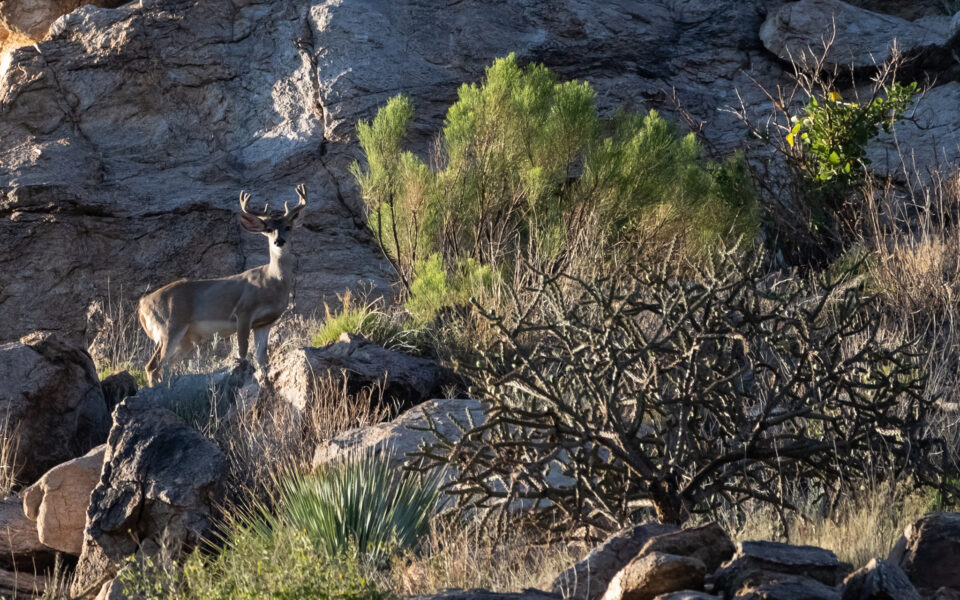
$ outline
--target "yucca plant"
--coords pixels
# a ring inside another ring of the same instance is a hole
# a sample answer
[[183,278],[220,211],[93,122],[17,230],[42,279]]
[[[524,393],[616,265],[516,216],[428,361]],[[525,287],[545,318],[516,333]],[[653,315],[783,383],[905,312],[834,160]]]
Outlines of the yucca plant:
[[353,550],[376,563],[385,560],[394,549],[413,549],[429,529],[429,519],[438,503],[440,482],[436,475],[425,475],[400,470],[395,467],[390,455],[378,455],[366,452],[351,455],[340,462],[307,475],[291,475],[281,483],[277,519],[283,524],[304,532],[318,551],[334,556]]

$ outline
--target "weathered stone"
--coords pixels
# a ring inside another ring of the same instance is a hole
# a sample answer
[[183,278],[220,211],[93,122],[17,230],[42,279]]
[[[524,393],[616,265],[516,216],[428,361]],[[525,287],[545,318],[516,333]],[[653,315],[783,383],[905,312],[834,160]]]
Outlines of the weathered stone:
[[770,576],[762,579],[757,582],[752,581],[748,582],[731,597],[735,600],[840,600],[840,594],[835,587],[828,586],[814,579],[793,575],[769,574]]
[[20,498],[12,497],[0,502],[0,560],[27,557],[49,550],[39,539],[37,528],[36,524],[25,515]]
[[339,340],[320,348],[306,347],[288,349],[283,355],[271,359],[268,377],[278,397],[299,410],[304,410],[320,392],[323,380],[332,377],[339,381],[346,379],[348,390],[355,392],[362,388],[376,384],[381,385],[383,401],[388,406],[410,407],[430,398],[439,396],[444,385],[450,381],[449,375],[437,362],[386,349],[364,338],[345,332]]
[[656,537],[647,542],[640,551],[641,555],[652,552],[658,552],[675,555],[694,557],[703,562],[706,568],[706,573],[711,574],[726,561],[732,557],[736,549],[726,532],[716,522],[705,525],[664,534]]
[[640,550],[651,538],[678,530],[675,525],[655,523],[647,523],[622,530],[611,535],[600,545],[595,548],[582,560],[572,567],[560,573],[551,585],[551,591],[561,595],[565,598],[574,598],[580,600],[597,600],[604,594],[610,582],[619,571],[636,556]]
[[946,15],[926,17],[911,22],[894,16],[881,14],[853,6],[841,0],[801,0],[787,3],[769,15],[760,30],[760,37],[766,48],[785,61],[800,60],[805,54],[809,61],[822,55],[824,42],[833,39],[826,57],[826,67],[865,69],[874,68],[891,56],[891,46],[895,40],[905,56],[913,59],[933,53],[949,56],[949,45],[956,35],[957,21]]
[[850,575],[845,579],[842,600],[921,600],[921,596],[900,568],[882,559],[872,559],[868,564]]
[[890,562],[900,567],[912,583],[922,592],[930,593],[941,587],[960,589],[960,571],[957,567],[960,563],[960,513],[938,513],[925,516],[907,527],[901,539],[895,546],[889,558]]
[[77,556],[81,550],[87,510],[90,500],[91,493],[99,481],[106,448],[105,444],[96,447],[83,456],[56,466],[45,474],[39,480],[23,492],[23,511],[29,519],[35,521],[40,541],[48,547]]
[[419,450],[424,444],[439,441],[432,432],[423,430],[428,427],[428,417],[442,436],[448,439],[457,439],[461,433],[460,426],[482,425],[486,419],[484,404],[477,400],[469,399],[444,399],[425,402],[406,411],[390,422],[350,430],[320,444],[314,453],[313,466],[318,467],[334,461],[349,453],[360,452],[389,453],[399,465],[407,460],[407,454]]
[[101,480],[92,493],[86,521],[82,551],[71,590],[74,595],[93,595],[115,574],[121,561],[137,552],[150,555],[162,549],[173,556],[196,545],[210,530],[216,502],[222,500],[223,486],[227,471],[227,461],[215,444],[197,431],[185,425],[175,414],[146,398],[135,396],[122,401],[114,410],[114,423],[108,439]]
[[100,382],[101,387],[108,410],[112,412],[113,408],[124,399],[137,394],[138,388],[136,381],[132,375],[127,371],[122,371],[108,376]]
[[776,542],[758,541],[747,541],[738,543],[736,555],[715,573],[714,591],[722,591],[729,596],[736,594],[744,585],[758,585],[782,575],[795,575],[816,580],[829,587],[839,584],[851,569],[849,564],[839,561],[833,552],[813,546],[795,546]]
[[[940,171],[949,177],[954,175],[956,167],[960,162],[960,146],[955,141],[960,138],[960,121],[956,107],[960,105],[960,82],[952,81],[928,90],[906,114],[907,119],[895,125],[895,132],[881,134],[868,145],[867,157],[871,160],[871,168],[880,173],[893,176],[902,182],[908,179],[915,184],[925,184],[930,182],[930,171]],[[901,157],[901,150],[905,152],[905,162]]]
[[84,454],[92,447],[105,441],[109,425],[109,417],[94,366],[88,354],[81,348],[66,342],[57,336],[36,334],[24,338],[18,343],[0,344],[0,421],[12,435],[16,452],[13,463],[2,468],[13,468],[18,482],[32,483],[49,469],[63,462]]
[[706,570],[703,561],[689,556],[680,556],[653,551],[641,553],[615,575],[601,600],[651,600],[660,594],[687,589],[699,589],[703,587]]
[[123,586],[117,578],[115,578],[105,583],[104,583],[96,597],[95,600],[127,600],[128,597],[123,593]]
[[113,7],[123,4],[126,0],[5,0],[0,6],[0,26],[12,32],[26,36],[33,40],[38,41],[45,37],[50,26],[56,19],[86,4]]
[[682,591],[672,592],[658,596],[653,600],[719,600],[719,597],[705,592],[692,590],[680,590]]
[[266,262],[266,250],[257,236],[242,236],[233,214],[241,187],[261,202],[286,197],[294,184],[304,182],[314,198],[296,247],[299,258],[293,311],[307,314],[348,288],[369,284],[375,294],[391,294],[389,269],[362,225],[362,206],[348,167],[359,156],[353,129],[358,119],[370,119],[392,94],[407,93],[417,108],[411,140],[417,150],[427,148],[463,81],[476,81],[493,59],[515,50],[521,62],[542,61],[564,78],[588,79],[597,90],[600,108],[673,109],[672,89],[719,147],[728,150],[741,143],[744,133],[734,117],[717,109],[736,102],[735,88],[741,88],[748,103],[766,103],[750,79],[769,81],[781,72],[756,38],[763,17],[751,1],[728,0],[706,3],[656,1],[631,3],[591,0],[460,2],[439,7],[414,0],[361,0],[340,3],[311,0],[266,0],[262,2],[153,0],[112,9],[84,6],[55,21],[47,41],[15,49],[0,82],[0,263],[0,321],[9,327],[0,335],[12,337],[38,328],[83,333],[87,304],[107,295],[109,282],[122,282],[129,299],[181,277],[216,277]]

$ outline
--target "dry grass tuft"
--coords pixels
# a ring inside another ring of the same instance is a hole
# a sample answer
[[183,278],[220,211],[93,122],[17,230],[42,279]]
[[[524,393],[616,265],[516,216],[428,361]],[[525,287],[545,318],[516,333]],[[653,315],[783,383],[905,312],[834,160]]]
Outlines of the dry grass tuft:
[[433,593],[443,588],[482,589],[498,592],[519,592],[527,588],[548,589],[555,576],[584,556],[589,548],[573,543],[531,544],[520,531],[495,537],[476,524],[450,524],[441,519],[434,520],[430,533],[417,554],[409,553],[395,559],[389,572],[382,574],[384,587],[399,595],[411,595]]

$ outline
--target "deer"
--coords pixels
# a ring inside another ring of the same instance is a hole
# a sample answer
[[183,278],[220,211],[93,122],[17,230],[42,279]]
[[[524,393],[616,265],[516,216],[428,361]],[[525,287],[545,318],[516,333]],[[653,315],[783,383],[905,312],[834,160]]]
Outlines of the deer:
[[139,322],[156,347],[146,367],[149,386],[155,385],[165,378],[169,366],[186,353],[199,341],[215,334],[227,336],[237,333],[239,364],[246,364],[249,336],[253,330],[258,366],[265,373],[267,362],[267,343],[270,329],[286,308],[293,283],[295,262],[289,241],[292,230],[301,225],[307,200],[306,187],[302,184],[295,188],[300,202],[292,209],[285,201],[283,215],[269,213],[269,202],[259,214],[249,209],[250,195],[241,190],[239,198],[240,204],[239,223],[243,230],[264,235],[268,241],[270,259],[268,264],[252,268],[235,275],[211,279],[181,279],[168,284],[142,297],[138,303]]

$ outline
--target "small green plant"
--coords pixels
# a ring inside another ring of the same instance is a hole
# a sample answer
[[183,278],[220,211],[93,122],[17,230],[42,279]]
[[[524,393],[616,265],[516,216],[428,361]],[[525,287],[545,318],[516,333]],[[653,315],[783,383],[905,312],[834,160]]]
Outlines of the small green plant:
[[386,348],[403,350],[417,354],[420,343],[420,332],[410,324],[388,314],[381,309],[382,300],[356,302],[349,290],[340,297],[341,308],[333,312],[328,305],[324,305],[325,317],[323,322],[311,337],[312,345],[318,347],[337,341],[343,333],[352,333],[368,339]]
[[439,481],[437,477],[399,470],[394,465],[390,455],[378,456],[372,453],[354,454],[340,462],[309,475],[292,475],[281,484],[279,509],[275,518],[268,521],[303,532],[317,551],[332,556],[339,556],[352,549],[377,564],[382,563],[396,550],[415,548],[419,541],[429,530],[429,520],[439,499]]
[[796,163],[809,179],[819,186],[836,186],[847,189],[863,180],[869,160],[866,156],[866,145],[882,131],[889,133],[892,127],[912,105],[917,91],[917,82],[906,85],[894,82],[885,89],[885,95],[877,95],[865,103],[847,102],[837,91],[830,91],[820,97],[811,95],[801,114],[791,117],[792,128],[785,138],[790,147],[796,150]]
[[179,565],[159,559],[133,559],[118,574],[125,596],[145,600],[166,600],[173,597],[188,600],[259,600],[263,598],[279,598],[289,600],[377,600],[389,597],[371,578],[364,564],[356,555],[328,556],[316,553],[311,542],[302,532],[290,527],[279,528],[267,537],[243,518],[229,525],[228,546],[218,554],[210,556],[198,550],[192,553]]

